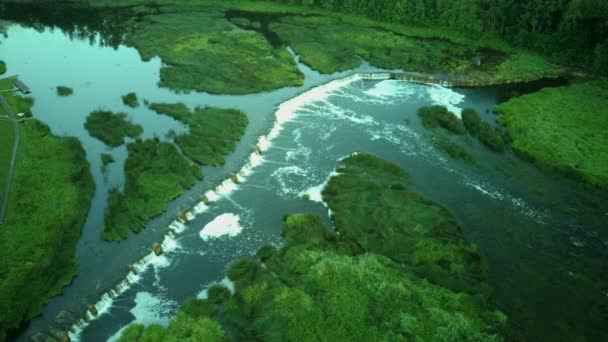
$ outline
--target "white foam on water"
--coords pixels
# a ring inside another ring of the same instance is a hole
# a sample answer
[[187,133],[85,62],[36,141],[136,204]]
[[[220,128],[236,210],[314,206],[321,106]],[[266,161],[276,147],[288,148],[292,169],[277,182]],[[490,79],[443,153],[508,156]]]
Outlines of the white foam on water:
[[[166,308],[176,306],[175,302],[161,299],[148,292],[137,292],[135,299],[135,305],[129,312],[136,318],[129,324],[137,323],[146,326],[153,324],[158,324],[163,326],[167,326],[171,316],[171,311]],[[107,342],[112,342],[118,340],[123,332],[128,328],[128,325],[122,328],[108,339]]]
[[459,118],[461,117],[462,108],[456,106],[464,101],[465,96],[456,92],[449,88],[444,87],[440,85],[429,85],[427,87],[429,95],[433,102],[438,105],[445,106],[448,110],[452,112]]
[[235,294],[235,286],[233,282],[227,277],[224,277],[219,283],[217,282],[213,282],[208,284],[197,294],[196,298],[202,300],[204,300],[208,298],[208,288],[215,284],[219,284],[224,286],[229,290],[231,294]]
[[284,196],[293,195],[299,193],[298,187],[307,179],[308,173],[303,169],[297,166],[293,165],[289,166],[281,167],[272,172],[270,176],[271,177],[276,180],[279,185],[278,189],[280,194]]
[[239,216],[232,213],[226,213],[216,217],[215,219],[210,222],[200,231],[199,235],[204,241],[208,241],[209,239],[216,238],[227,235],[233,237],[237,235],[242,231],[242,227],[239,222],[240,219]]
[[332,177],[339,175],[336,171],[332,171],[323,183],[320,184],[312,187],[304,191],[299,194],[300,197],[305,195],[309,195],[309,200],[316,202],[322,203],[323,205],[327,207],[327,205],[323,200],[322,195],[322,191],[327,185]]

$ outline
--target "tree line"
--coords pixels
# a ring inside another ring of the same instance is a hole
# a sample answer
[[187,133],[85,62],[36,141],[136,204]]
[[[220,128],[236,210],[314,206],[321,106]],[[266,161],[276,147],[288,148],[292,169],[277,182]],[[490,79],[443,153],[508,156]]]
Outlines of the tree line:
[[417,26],[439,26],[454,30],[472,37],[479,37],[489,32],[500,36],[516,46],[536,50],[550,55],[559,63],[572,64],[604,74],[608,74],[608,1],[604,0],[273,0],[278,2],[317,7],[337,11],[368,16],[373,19]]

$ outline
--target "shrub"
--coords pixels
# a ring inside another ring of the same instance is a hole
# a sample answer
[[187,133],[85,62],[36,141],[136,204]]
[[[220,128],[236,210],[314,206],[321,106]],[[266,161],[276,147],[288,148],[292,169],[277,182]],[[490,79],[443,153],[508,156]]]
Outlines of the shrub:
[[58,96],[65,97],[69,96],[73,94],[73,89],[69,87],[65,86],[57,86],[57,88],[56,88]]
[[471,108],[467,108],[462,111],[462,120],[466,128],[470,134],[475,136],[479,134],[480,127],[481,123],[481,119],[479,114],[476,110]]
[[462,122],[454,113],[448,111],[446,107],[434,105],[434,106],[423,107],[419,109],[418,114],[422,121],[423,126],[428,129],[435,128],[439,126],[447,130],[456,134],[463,134],[467,131]]
[[132,92],[125,95],[123,95],[122,98],[123,104],[132,108],[135,108],[139,106],[139,102],[136,94]]
[[486,122],[482,122],[480,126],[479,139],[481,142],[492,150],[496,152],[500,152],[504,151],[504,140],[501,133],[498,129],[495,129]]

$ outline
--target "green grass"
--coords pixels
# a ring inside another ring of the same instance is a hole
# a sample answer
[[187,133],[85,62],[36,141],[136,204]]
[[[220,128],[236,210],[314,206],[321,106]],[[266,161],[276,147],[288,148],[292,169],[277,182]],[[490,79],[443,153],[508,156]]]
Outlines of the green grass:
[[202,179],[202,172],[199,167],[182,156],[174,145],[160,141],[156,138],[143,141],[138,140],[127,145],[128,155],[124,168],[126,178],[124,192],[114,189],[110,191],[102,239],[109,241],[115,241],[125,239],[130,231],[137,232],[144,228],[145,223],[150,219],[164,212],[169,202],[180,195],[194,184],[197,179]]
[[123,105],[124,104],[132,108],[135,108],[139,106],[139,102],[136,94],[132,92],[122,96]]
[[470,135],[476,136],[479,134],[481,123],[481,118],[479,114],[475,109],[467,108],[462,111],[461,115],[463,123]]
[[233,109],[222,109],[210,107],[197,107],[192,113],[183,103],[173,104],[166,104],[154,103],[148,107],[160,114],[169,116],[189,126],[189,132],[175,137],[175,141],[186,156],[201,165],[224,165],[224,156],[234,150],[238,141],[244,133],[248,123],[248,118],[243,112]]
[[466,129],[462,121],[453,113],[448,111],[446,107],[435,105],[434,106],[422,107],[418,110],[418,115],[420,118],[424,127],[430,129],[441,127],[453,133],[461,135],[466,133]]
[[74,262],[75,247],[87,215],[94,188],[94,184],[84,152],[78,140],[74,138],[60,138],[52,135],[47,127],[34,119],[20,124],[20,141],[10,196],[4,222],[0,227],[0,311],[2,315],[0,322],[0,340],[4,339],[6,332],[17,327],[23,321],[28,320],[40,313],[46,298],[59,294],[77,272]]
[[261,33],[240,29],[225,19],[223,13],[210,9],[204,12],[185,11],[181,13],[168,13],[145,17],[127,37],[127,43],[137,48],[143,59],[147,60],[155,56],[160,56],[167,65],[162,67],[160,85],[176,90],[195,90],[213,93],[236,94],[251,93],[275,89],[286,86],[298,86],[303,84],[303,76],[297,68],[292,57],[286,50],[273,48]]
[[111,154],[103,153],[101,154],[101,158],[103,166],[105,166],[115,161]]
[[121,146],[124,142],[126,137],[135,138],[139,136],[143,133],[143,128],[139,125],[131,123],[127,118],[127,113],[115,113],[108,111],[94,111],[88,116],[84,125],[90,135],[100,140],[109,146],[114,147]]
[[473,156],[469,153],[464,148],[448,139],[440,138],[433,138],[433,144],[446,153],[452,158],[461,160],[468,164],[475,165],[478,163]]
[[[8,119],[4,119],[0,118],[0,201],[2,200],[4,193],[4,188],[7,177],[8,170],[10,161],[12,154],[13,145],[14,141],[14,130],[13,125]],[[4,110],[0,108],[0,115],[4,115]]]
[[[228,267],[227,276],[235,283],[235,293],[231,295],[228,290],[217,285],[208,288],[208,298],[204,300],[188,300],[167,327],[132,325],[122,334],[121,341],[182,341],[193,330],[210,341],[224,340],[219,325],[208,319],[217,318],[233,340],[242,341],[501,341],[506,321],[504,314],[492,308],[482,295],[459,292],[419,277],[417,268],[405,267],[389,253],[388,258],[375,246],[368,246],[355,235],[366,236],[368,231],[381,229],[384,224],[392,224],[390,218],[380,221],[360,220],[356,210],[362,199],[379,198],[368,206],[376,206],[378,211],[389,209],[398,216],[400,210],[410,211],[410,206],[418,207],[417,200],[400,202],[396,208],[384,201],[390,188],[402,181],[405,173],[397,166],[363,153],[343,161],[339,171],[343,173],[331,179],[328,188],[356,176],[351,182],[361,181],[366,184],[360,187],[338,186],[329,207],[335,208],[334,196],[347,198],[349,211],[334,211],[334,222],[350,221],[357,226],[353,236],[337,226],[339,235],[326,228],[320,217],[309,215],[292,215],[285,218],[282,233],[284,241],[280,249],[266,244],[257,252],[260,260],[240,259]],[[406,243],[397,236],[388,235],[383,238],[387,244],[394,237],[406,246],[415,246],[417,252],[411,256],[413,262],[441,268],[467,245],[459,236],[441,236],[445,228],[436,227],[439,237],[432,237],[419,234]],[[424,215],[414,215],[408,219],[426,229],[428,220]],[[425,206],[432,206],[432,202],[426,201]],[[368,186],[374,182],[379,188]],[[477,262],[474,257],[468,262]],[[367,226],[364,232],[361,225]]]
[[473,245],[466,243],[460,223],[448,210],[414,192],[407,190],[403,177],[403,171],[396,166],[370,155],[361,153],[344,160],[337,171],[341,174],[332,178],[322,193],[324,199],[333,213],[332,217],[336,230],[345,238],[355,241],[366,250],[384,255],[398,262],[407,264],[414,268],[417,274],[426,278],[430,281],[457,291],[480,292],[485,286],[485,262],[478,253]]
[[580,179],[594,186],[604,189],[608,189],[608,118],[606,111],[608,107],[608,82],[598,81],[557,88],[546,88],[534,93],[515,98],[496,107],[495,111],[501,114],[499,121],[505,125],[512,142],[512,147],[517,153],[541,166],[556,170],[569,176]]
[[58,96],[65,97],[69,96],[73,94],[73,89],[69,87],[65,86],[57,86],[56,88]]

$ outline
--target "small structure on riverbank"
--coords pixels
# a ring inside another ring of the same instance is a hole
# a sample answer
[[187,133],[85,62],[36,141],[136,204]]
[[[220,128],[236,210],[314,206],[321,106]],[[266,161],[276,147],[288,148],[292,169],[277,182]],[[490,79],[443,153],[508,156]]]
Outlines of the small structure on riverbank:
[[14,84],[15,87],[24,94],[30,94],[31,92],[30,88],[26,86],[23,82],[19,81],[16,81]]

